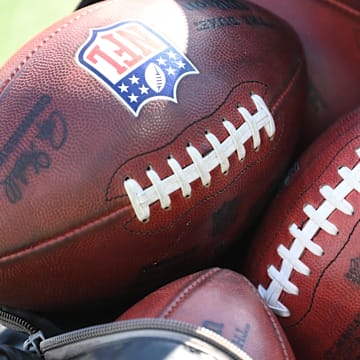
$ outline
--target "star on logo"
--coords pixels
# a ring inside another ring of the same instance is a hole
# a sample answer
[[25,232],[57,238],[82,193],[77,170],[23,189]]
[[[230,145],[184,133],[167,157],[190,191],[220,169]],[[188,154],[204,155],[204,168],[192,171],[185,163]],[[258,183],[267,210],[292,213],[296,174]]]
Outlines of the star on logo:
[[128,97],[131,103],[136,102],[137,102],[138,96],[137,96],[133,93],[129,96]]
[[129,79],[131,82],[131,84],[139,84],[139,78],[138,78],[134,75],[130,78]]
[[144,84],[140,87],[139,88],[139,89],[142,95],[143,94],[148,94],[149,89],[147,86],[146,88]]
[[176,57],[176,53],[174,53],[171,49],[168,53],[167,51],[167,55],[169,56],[169,59],[174,59],[175,61]]
[[166,65],[167,60],[165,59],[164,59],[160,56],[157,60],[158,64],[161,65]]
[[186,64],[181,60],[177,61],[176,62],[176,63],[179,69],[184,69]]
[[175,75],[175,69],[173,69],[170,65],[170,67],[166,69],[168,73],[168,75]]
[[119,88],[121,92],[121,93],[126,92],[128,92],[128,87],[130,86],[126,86],[123,82]]

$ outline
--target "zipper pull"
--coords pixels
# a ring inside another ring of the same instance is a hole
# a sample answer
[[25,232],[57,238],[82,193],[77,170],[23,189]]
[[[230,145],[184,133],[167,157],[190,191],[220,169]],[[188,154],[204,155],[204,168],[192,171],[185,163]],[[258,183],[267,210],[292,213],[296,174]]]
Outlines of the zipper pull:
[[40,348],[40,343],[48,338],[62,333],[63,332],[50,321],[34,313],[23,310],[14,309],[5,307],[0,307],[0,324],[4,325],[7,328],[27,334],[28,337],[23,344],[23,350],[34,353],[42,358],[42,352]]
[[28,339],[24,342],[23,346],[23,350],[32,352],[37,354],[37,355],[42,357],[43,354],[42,353],[40,349],[40,343],[45,340],[45,337],[41,330],[37,331],[37,332],[30,335],[29,335]]

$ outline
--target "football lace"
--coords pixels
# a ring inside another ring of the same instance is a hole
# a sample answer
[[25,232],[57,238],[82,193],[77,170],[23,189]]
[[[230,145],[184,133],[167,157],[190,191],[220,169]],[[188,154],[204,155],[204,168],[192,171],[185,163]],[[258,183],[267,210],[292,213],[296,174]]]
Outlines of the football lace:
[[253,148],[258,149],[261,143],[260,130],[264,128],[269,138],[273,137],[275,133],[275,123],[269,110],[262,97],[256,94],[251,94],[251,98],[256,107],[256,111],[253,115],[244,107],[238,106],[237,110],[245,121],[241,126],[237,128],[228,120],[224,118],[222,124],[228,132],[228,137],[222,142],[212,133],[206,130],[205,135],[213,150],[204,156],[190,142],[185,149],[193,162],[182,168],[179,162],[171,155],[168,156],[167,162],[173,174],[163,179],[162,180],[157,172],[152,166],[148,167],[146,174],[152,185],[144,189],[141,186],[135,179],[130,178],[126,178],[124,182],[125,190],[137,217],[140,221],[145,222],[149,220],[150,216],[150,205],[158,201],[163,209],[169,209],[171,204],[170,194],[180,189],[183,197],[190,197],[192,189],[190,184],[199,178],[203,186],[208,187],[211,181],[211,176],[210,172],[219,166],[224,175],[229,171],[230,164],[228,159],[236,151],[240,162],[246,157],[246,152],[244,144],[251,138],[253,139]]
[[[307,220],[301,230],[294,222],[289,227],[289,231],[293,239],[289,249],[281,244],[277,247],[277,252],[281,259],[280,271],[272,265],[268,267],[267,273],[271,280],[268,289],[259,284],[258,288],[259,293],[276,315],[283,317],[287,317],[291,316],[290,309],[279,301],[282,291],[292,295],[299,295],[299,289],[294,283],[290,281],[290,276],[293,270],[301,274],[308,276],[310,275],[310,269],[300,258],[306,249],[316,256],[322,256],[324,252],[323,248],[313,241],[314,236],[321,230],[333,236],[338,234],[338,227],[327,219],[336,209],[349,216],[354,215],[354,207],[344,198],[354,190],[360,193],[360,163],[358,163],[352,170],[344,166],[338,168],[338,173],[342,179],[334,189],[327,185],[321,186],[319,190],[324,200],[316,210],[310,203],[304,206],[303,211],[307,216]],[[360,158],[360,148],[355,150]]]

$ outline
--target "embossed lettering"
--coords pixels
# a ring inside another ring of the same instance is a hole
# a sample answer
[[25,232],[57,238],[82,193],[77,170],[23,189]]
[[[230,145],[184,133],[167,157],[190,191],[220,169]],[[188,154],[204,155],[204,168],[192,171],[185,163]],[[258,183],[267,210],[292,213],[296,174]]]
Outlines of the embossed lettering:
[[229,16],[226,17],[224,16],[216,18],[210,18],[196,22],[194,22],[194,27],[195,25],[197,31],[212,30],[220,28],[227,26],[237,26],[241,25],[252,26],[260,26],[273,27],[273,24],[268,23],[262,17],[251,15],[253,16],[243,16],[239,17]]
[[244,329],[235,328],[235,333],[231,341],[235,344],[241,348],[244,348],[246,342],[249,334],[250,328],[250,324],[246,323],[248,324],[245,324]]
[[[245,345],[249,335],[251,325],[249,324],[247,322],[241,330],[239,327],[236,327],[232,337],[230,340],[234,344],[243,349]],[[202,322],[202,326],[207,328],[217,333],[218,334],[223,336],[224,330],[225,328],[225,324],[209,320],[205,320]]]
[[244,2],[243,1],[231,0],[228,1],[224,0],[194,0],[192,1],[184,1],[180,2],[180,5],[184,8],[188,10],[197,10],[201,9],[212,8],[211,7],[223,10],[229,10],[233,9],[244,10],[249,10],[250,6]]
[[340,336],[330,349],[328,349],[324,355],[324,359],[330,360],[335,359],[360,359],[360,338],[359,334],[360,326],[360,313],[358,313],[352,322],[348,325],[346,329]]
[[203,320],[202,326],[215,332],[220,335],[222,335],[224,329],[224,325],[225,324],[216,322],[209,320],[205,320],[204,322]]
[[351,259],[350,262],[350,266],[348,271],[345,275],[349,280],[355,284],[360,285],[360,255],[359,257]]
[[198,22],[194,22],[197,31],[210,30],[220,28],[226,26],[231,26],[240,25],[241,23],[240,19],[237,18],[232,16],[228,16],[230,17],[209,18],[211,19],[202,20]]

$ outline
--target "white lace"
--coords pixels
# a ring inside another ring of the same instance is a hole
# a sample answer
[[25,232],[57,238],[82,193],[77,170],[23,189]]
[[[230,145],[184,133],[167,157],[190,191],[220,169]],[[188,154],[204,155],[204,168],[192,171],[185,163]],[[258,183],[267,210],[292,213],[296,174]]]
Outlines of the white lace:
[[124,182],[124,186],[133,208],[137,217],[141,221],[147,221],[150,216],[150,205],[158,201],[163,209],[168,209],[171,205],[171,201],[170,194],[180,189],[184,197],[190,197],[192,189],[190,184],[199,178],[204,186],[209,186],[211,181],[211,171],[219,166],[221,170],[225,175],[229,170],[230,164],[228,159],[236,151],[240,161],[246,156],[246,151],[244,145],[246,141],[252,137],[253,141],[253,146],[256,150],[260,146],[261,140],[259,131],[264,127],[268,136],[272,138],[275,132],[275,124],[272,116],[267,106],[262,98],[258,95],[252,93],[251,98],[255,105],[257,110],[252,116],[246,108],[238,106],[238,110],[245,121],[237,130],[232,123],[224,118],[222,123],[229,135],[223,142],[220,142],[216,135],[208,131],[204,132],[207,140],[213,148],[205,157],[193,145],[188,144],[186,150],[192,160],[191,164],[183,168],[175,158],[170,154],[167,161],[169,166],[173,173],[171,176],[161,179],[155,169],[150,166],[145,173],[150,180],[152,185],[145,189],[135,180],[131,178],[127,178]]
[[[321,256],[324,252],[322,248],[312,240],[320,229],[336,237],[338,230],[336,226],[327,219],[336,209],[350,216],[354,214],[354,207],[345,199],[348,194],[354,190],[360,193],[360,162],[352,170],[346,167],[339,168],[338,172],[342,180],[334,189],[327,185],[321,187],[320,192],[325,199],[317,209],[310,205],[306,205],[303,210],[308,217],[307,221],[301,230],[296,224],[290,225],[289,231],[293,238],[290,248],[288,249],[282,244],[278,246],[277,250],[278,254],[282,259],[280,270],[276,269],[272,264],[267,271],[268,275],[272,280],[267,289],[260,285],[258,287],[259,293],[273,311],[278,315],[283,317],[287,317],[291,315],[290,310],[283,304],[279,300],[282,291],[294,295],[298,295],[299,291],[298,287],[289,280],[292,271],[296,271],[304,275],[310,275],[310,269],[300,259],[306,249],[316,256]],[[360,158],[360,147],[356,152]]]

